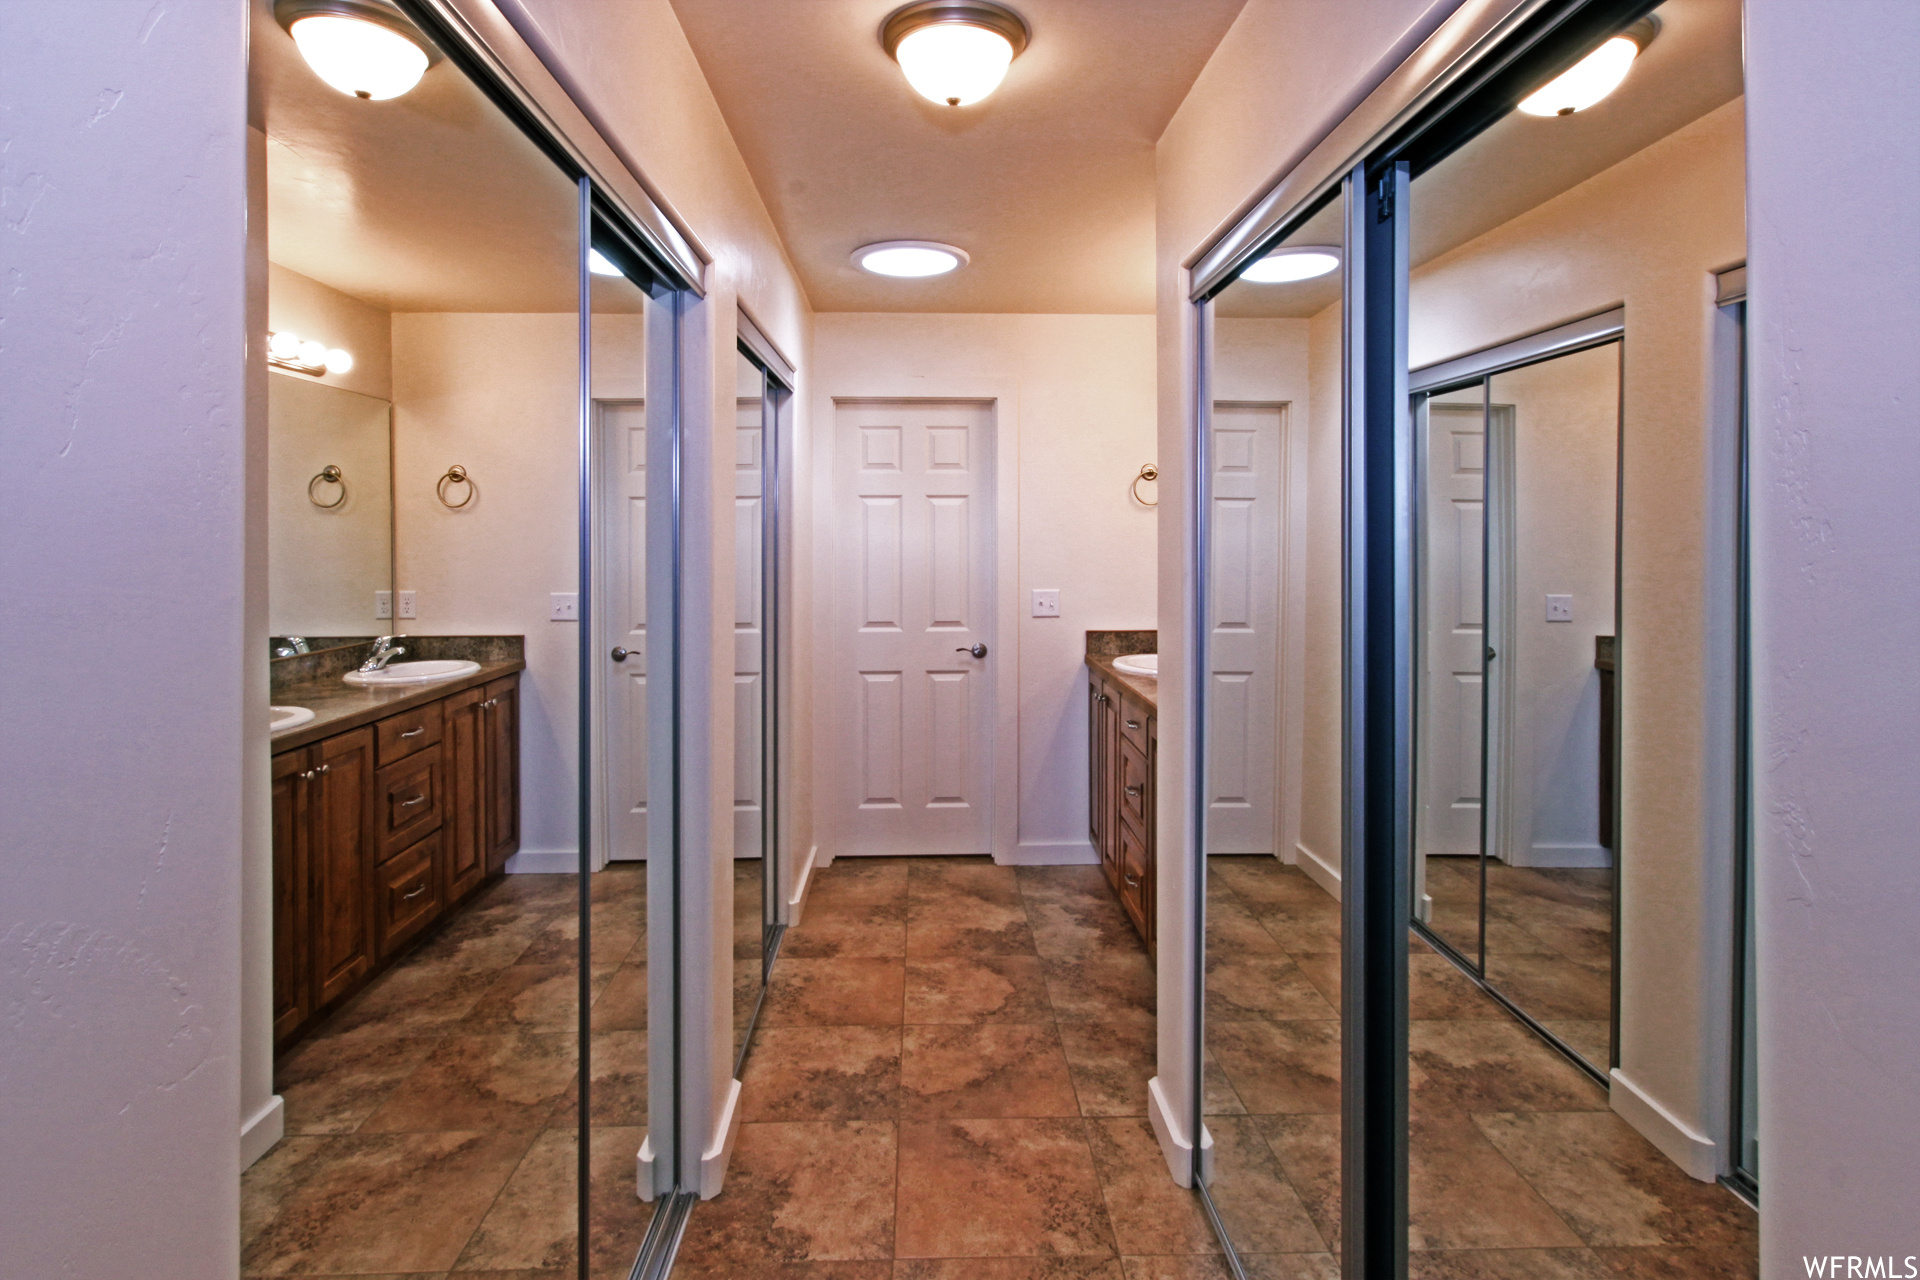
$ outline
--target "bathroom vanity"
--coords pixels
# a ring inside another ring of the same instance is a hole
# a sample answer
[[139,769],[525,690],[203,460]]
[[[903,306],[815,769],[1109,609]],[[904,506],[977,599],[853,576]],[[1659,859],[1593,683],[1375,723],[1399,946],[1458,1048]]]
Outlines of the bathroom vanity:
[[1155,948],[1155,790],[1157,743],[1157,680],[1129,674],[1115,667],[1115,658],[1157,651],[1157,632],[1087,632],[1090,768],[1090,836],[1107,880],[1152,954]]
[[[283,1049],[369,981],[426,931],[501,872],[519,839],[518,684],[523,664],[516,636],[465,643],[480,666],[467,676],[428,684],[382,688],[350,687],[320,654],[300,684],[276,676],[275,701],[301,704],[316,713],[310,722],[274,734],[272,744],[275,1049]],[[433,638],[407,638],[419,650]]]

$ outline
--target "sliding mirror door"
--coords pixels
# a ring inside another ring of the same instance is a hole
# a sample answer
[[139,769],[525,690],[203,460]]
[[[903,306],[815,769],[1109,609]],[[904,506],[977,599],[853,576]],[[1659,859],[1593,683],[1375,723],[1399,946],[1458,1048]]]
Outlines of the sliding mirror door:
[[1205,853],[1205,998],[1202,1030],[1205,1076],[1200,1123],[1211,1148],[1202,1179],[1222,1236],[1252,1275],[1284,1265],[1331,1269],[1338,1245],[1341,1192],[1341,948],[1338,728],[1340,688],[1338,637],[1342,203],[1336,199],[1253,262],[1203,306],[1209,361],[1197,454],[1202,582],[1195,718],[1201,748],[1199,842]]

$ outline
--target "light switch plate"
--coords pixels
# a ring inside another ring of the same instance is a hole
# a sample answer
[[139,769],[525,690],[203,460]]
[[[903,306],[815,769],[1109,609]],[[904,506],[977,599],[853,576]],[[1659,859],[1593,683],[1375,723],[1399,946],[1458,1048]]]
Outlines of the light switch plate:
[[1061,616],[1060,589],[1034,589],[1031,593],[1032,604],[1031,616],[1037,618],[1052,618]]
[[1545,621],[1550,622],[1571,622],[1573,618],[1573,596],[1569,594],[1546,594],[1545,599]]
[[387,590],[375,591],[375,612],[374,616],[376,620],[390,620],[393,616],[393,605],[392,592]]
[[398,617],[402,619],[413,619],[417,617],[417,607],[416,592],[412,590],[403,590],[398,593]]
[[578,593],[550,593],[550,621],[578,621]]

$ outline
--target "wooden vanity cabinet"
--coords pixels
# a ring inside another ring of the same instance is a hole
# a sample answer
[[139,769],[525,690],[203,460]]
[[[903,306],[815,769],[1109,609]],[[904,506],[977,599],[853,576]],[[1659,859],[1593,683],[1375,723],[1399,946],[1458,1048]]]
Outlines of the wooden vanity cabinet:
[[1155,948],[1155,863],[1154,850],[1157,725],[1154,710],[1122,684],[1093,669],[1089,677],[1090,835],[1107,881],[1152,954]]
[[511,675],[273,756],[274,1035],[282,1049],[500,870],[518,843],[517,675]]

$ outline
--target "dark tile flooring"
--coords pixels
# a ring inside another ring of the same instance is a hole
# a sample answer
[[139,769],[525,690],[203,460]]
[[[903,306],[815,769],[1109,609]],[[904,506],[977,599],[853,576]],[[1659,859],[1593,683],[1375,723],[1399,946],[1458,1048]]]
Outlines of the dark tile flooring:
[[[1605,1091],[1504,1011],[1446,960],[1416,943],[1410,961],[1410,1237],[1413,1280],[1748,1280],[1757,1273],[1755,1215],[1725,1189],[1691,1180],[1610,1109]],[[1217,1147],[1212,1192],[1254,1275],[1332,1277],[1338,1273],[1324,1249],[1337,1248],[1339,1227],[1339,905],[1299,871],[1265,857],[1210,858],[1208,1127]],[[1140,1274],[1169,1277],[1212,1273],[1171,1269]]]
[[[1486,868],[1486,975],[1490,983],[1604,1073],[1610,1065],[1612,933],[1612,871],[1604,869],[1514,867],[1490,858]],[[1429,857],[1426,861],[1428,892],[1434,902],[1430,928],[1471,961],[1479,949],[1480,860],[1468,857]]]
[[[286,1104],[286,1137],[243,1176],[242,1273],[248,1277],[289,1275],[510,1280],[572,1280],[576,1273],[577,881],[571,876],[509,876],[489,887],[444,928],[329,1019],[276,1065],[276,1086]],[[593,878],[592,1273],[625,1280],[653,1208],[634,1197],[635,1157],[646,1126],[645,875],[639,864],[616,864]]]

